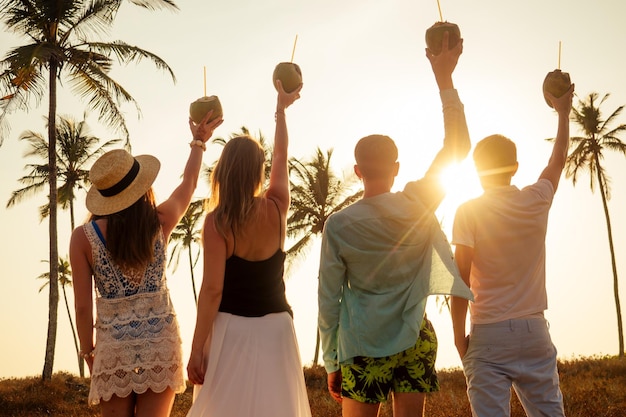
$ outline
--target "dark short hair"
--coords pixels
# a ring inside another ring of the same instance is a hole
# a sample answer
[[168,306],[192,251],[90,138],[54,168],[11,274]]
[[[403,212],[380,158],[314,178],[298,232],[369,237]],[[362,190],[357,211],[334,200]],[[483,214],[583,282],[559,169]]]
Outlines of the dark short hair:
[[391,172],[398,157],[398,150],[394,142],[390,137],[383,135],[369,135],[359,140],[355,147],[354,153],[356,162],[360,170],[364,177],[374,177],[383,175],[387,175]]
[[[486,137],[477,143],[473,153],[474,162],[479,174],[490,175],[488,171],[500,168],[504,169],[511,167],[510,172],[514,171],[517,160],[517,155],[516,146],[514,142],[502,135],[497,134]],[[509,172],[507,171],[495,172],[493,174]]]

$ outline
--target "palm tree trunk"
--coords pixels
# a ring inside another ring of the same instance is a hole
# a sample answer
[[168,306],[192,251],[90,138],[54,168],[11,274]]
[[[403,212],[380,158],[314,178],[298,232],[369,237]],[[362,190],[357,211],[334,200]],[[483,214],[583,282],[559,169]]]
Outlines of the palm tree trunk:
[[75,223],[74,206],[73,202],[75,197],[73,194],[72,197],[69,202],[70,216],[70,221],[71,231],[73,231],[75,227]]
[[49,168],[49,203],[50,207],[49,220],[49,263],[50,267],[49,286],[49,315],[44,366],[42,374],[42,380],[47,381],[51,381],[55,355],[56,340],[58,319],[58,303],[59,299],[58,286],[58,265],[57,206],[57,175],[56,152],[56,93],[58,64],[55,59],[51,59],[49,73],[49,105],[48,126],[49,148],[48,158]]
[[80,351],[76,332],[72,318],[70,310],[66,292],[65,285],[62,285],[62,289],[66,308],[73,336],[75,346],[76,354],[78,359],[79,373],[81,378],[85,377],[84,376],[84,362],[80,355]]
[[624,357],[624,340],[623,327],[619,294],[618,278],[617,273],[616,262],[611,225],[606,195],[599,158],[597,152],[595,155],[595,160],[597,167],[596,171],[606,220],[612,267],[614,296],[616,308],[619,344],[619,350],[618,357]]
[[197,294],[194,275],[193,268],[193,262],[192,258],[191,243],[188,247],[188,253],[190,269],[192,285],[193,292],[195,304],[197,309],[198,300],[197,302]]

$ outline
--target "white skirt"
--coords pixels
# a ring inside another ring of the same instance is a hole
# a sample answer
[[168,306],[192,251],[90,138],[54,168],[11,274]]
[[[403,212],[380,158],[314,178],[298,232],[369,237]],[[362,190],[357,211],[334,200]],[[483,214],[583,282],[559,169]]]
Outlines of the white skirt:
[[194,385],[193,403],[186,417],[307,417],[311,416],[304,376],[292,318],[287,312],[271,314],[261,317],[243,317],[221,312],[216,317],[213,330],[205,345],[205,357],[208,361],[203,385]]

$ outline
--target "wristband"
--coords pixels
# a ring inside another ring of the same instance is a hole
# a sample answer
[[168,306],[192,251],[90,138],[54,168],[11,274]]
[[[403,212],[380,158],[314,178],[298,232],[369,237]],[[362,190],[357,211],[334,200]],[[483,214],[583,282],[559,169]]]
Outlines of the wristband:
[[197,140],[193,140],[189,143],[190,147],[198,146],[198,147],[202,148],[203,151],[206,151],[206,145],[203,141],[199,140],[195,139]]
[[86,360],[90,358],[93,358],[95,354],[94,355],[94,350],[93,348],[88,352],[84,352],[81,350],[79,351],[79,355],[82,359]]

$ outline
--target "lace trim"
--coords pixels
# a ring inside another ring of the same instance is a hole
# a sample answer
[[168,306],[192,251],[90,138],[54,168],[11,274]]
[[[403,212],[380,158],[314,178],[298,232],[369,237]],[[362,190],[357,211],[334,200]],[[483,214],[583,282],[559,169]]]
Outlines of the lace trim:
[[106,401],[114,394],[121,397],[128,396],[131,392],[144,393],[148,389],[157,392],[161,392],[169,387],[178,393],[183,392],[186,387],[184,380],[180,331],[167,293],[155,293],[114,300],[98,299],[98,313],[102,305],[108,314],[98,319],[94,363],[89,400],[90,404],[96,404],[102,399]]
[[169,291],[164,289],[160,291],[151,293],[142,293],[122,298],[113,299],[97,298],[96,305],[99,325],[104,326],[111,325],[124,324],[134,320],[143,320],[156,317],[163,317],[174,314],[174,309],[169,296]]
[[114,394],[120,397],[125,397],[129,395],[133,392],[140,394],[144,393],[149,389],[154,392],[159,393],[164,391],[168,388],[172,389],[175,393],[181,393],[185,391],[186,387],[184,379],[182,366],[174,363],[164,364],[156,364],[151,367],[136,367],[130,370],[118,369],[114,372],[103,373],[91,376],[91,385],[88,400],[89,404],[94,405],[99,404],[100,400],[109,401]]

